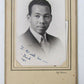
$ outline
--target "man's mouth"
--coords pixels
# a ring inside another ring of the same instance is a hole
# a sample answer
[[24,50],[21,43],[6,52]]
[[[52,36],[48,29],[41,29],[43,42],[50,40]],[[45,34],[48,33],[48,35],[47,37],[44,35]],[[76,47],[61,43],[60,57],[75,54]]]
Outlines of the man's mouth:
[[44,28],[46,27],[44,26],[38,26],[38,27],[43,29]]

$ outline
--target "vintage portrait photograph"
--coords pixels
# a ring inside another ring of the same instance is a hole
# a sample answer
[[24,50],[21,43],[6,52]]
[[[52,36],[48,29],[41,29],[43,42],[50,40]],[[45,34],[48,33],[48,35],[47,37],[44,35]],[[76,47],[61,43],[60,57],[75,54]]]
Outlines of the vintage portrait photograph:
[[23,66],[35,65],[36,66],[41,65],[45,66],[49,65],[51,66],[55,65],[58,66],[62,66],[65,62],[67,58],[67,42],[66,44],[67,40],[67,31],[65,31],[69,28],[66,28],[65,11],[65,0],[16,0],[15,3],[15,29],[15,60],[16,62]]
[[77,56],[77,48],[78,50],[77,43],[77,0],[4,0],[6,1],[5,6],[5,19],[6,17],[5,26],[5,54],[4,58],[5,66],[4,65],[5,71],[4,70],[5,80],[5,84],[77,84],[77,80],[78,73],[77,75],[78,68],[77,63],[78,65]]

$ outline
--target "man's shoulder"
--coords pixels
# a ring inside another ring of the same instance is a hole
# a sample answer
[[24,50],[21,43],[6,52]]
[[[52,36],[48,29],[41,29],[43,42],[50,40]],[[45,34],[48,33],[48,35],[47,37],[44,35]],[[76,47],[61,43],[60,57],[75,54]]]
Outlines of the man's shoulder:
[[27,31],[18,37],[17,42],[24,44],[31,43],[30,40],[31,42],[31,36],[29,30],[27,30]]
[[49,34],[46,34],[47,40],[52,43],[56,43],[61,41],[60,40],[59,38]]
[[19,37],[19,39],[26,40],[27,40],[27,42],[31,40],[31,42],[34,38],[34,37],[30,31],[29,29]]
[[47,33],[46,36],[50,39],[56,39],[58,38],[54,36]]
[[20,36],[18,40],[20,40],[17,42],[21,42],[20,43],[25,45],[26,46],[38,46],[39,44],[35,37],[33,35],[30,31],[29,28],[25,33]]
[[31,33],[29,29],[19,37],[26,38],[27,38],[31,36]]

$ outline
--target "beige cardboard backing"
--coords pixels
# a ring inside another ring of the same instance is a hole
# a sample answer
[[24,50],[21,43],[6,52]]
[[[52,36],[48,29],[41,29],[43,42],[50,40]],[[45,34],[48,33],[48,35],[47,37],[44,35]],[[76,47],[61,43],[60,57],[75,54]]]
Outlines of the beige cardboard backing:
[[[14,10],[15,10],[14,0],[4,0],[6,1],[5,5],[6,3],[6,23],[5,28],[6,26],[5,37],[6,37],[5,40],[5,84],[77,84],[77,0],[66,0],[66,7],[65,5],[66,11],[66,17],[65,19],[69,22],[68,37],[68,42],[67,53],[68,57],[67,55],[67,60],[61,67],[51,67],[45,68],[45,69],[41,67],[42,68],[36,68],[31,66],[31,68],[25,68],[20,65],[17,62],[14,66],[14,61],[12,61],[16,58],[12,56],[15,56],[15,43],[14,45],[15,39],[15,29],[10,29],[15,26],[14,20],[15,16]],[[67,66],[67,61],[68,63],[69,67],[68,68],[64,68]],[[17,67],[13,67],[15,66],[16,66]]]

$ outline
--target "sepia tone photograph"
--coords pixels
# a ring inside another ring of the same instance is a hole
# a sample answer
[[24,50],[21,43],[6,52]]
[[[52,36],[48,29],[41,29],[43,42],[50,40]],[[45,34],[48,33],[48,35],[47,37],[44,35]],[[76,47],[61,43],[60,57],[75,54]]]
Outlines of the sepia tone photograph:
[[77,73],[78,69],[77,62],[78,64],[77,57],[77,10],[77,0],[4,0],[6,1],[5,6],[5,28],[5,58],[4,56],[5,64],[5,84],[52,84],[77,84],[78,80],[77,78],[78,74]]
[[15,50],[16,56],[15,58],[18,63],[23,66],[32,65],[54,65],[61,66],[65,62],[67,58],[66,53],[67,53],[66,50],[67,45],[66,44],[67,38],[66,32],[67,34],[66,27],[65,22],[66,24],[65,17],[65,0],[17,0],[15,6],[15,22],[16,38],[15,42],[16,46]]

